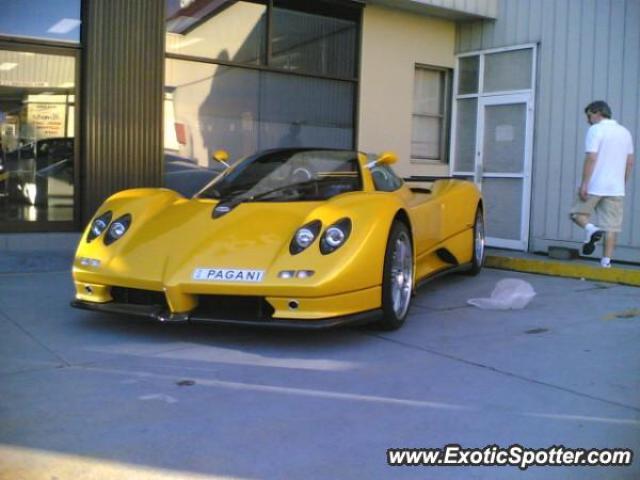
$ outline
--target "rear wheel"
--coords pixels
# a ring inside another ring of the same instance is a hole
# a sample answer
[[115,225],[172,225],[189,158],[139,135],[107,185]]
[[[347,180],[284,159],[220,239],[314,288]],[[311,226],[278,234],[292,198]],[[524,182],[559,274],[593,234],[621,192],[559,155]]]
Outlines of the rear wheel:
[[410,233],[406,225],[399,221],[394,221],[389,236],[385,253],[382,287],[382,304],[383,316],[377,326],[384,330],[394,330],[399,328],[403,325],[409,309],[413,287],[414,268],[413,261],[413,250]]
[[477,208],[473,232],[473,245],[472,243],[473,254],[471,266],[467,273],[470,275],[476,275],[481,271],[485,258],[485,235],[483,211],[481,207]]

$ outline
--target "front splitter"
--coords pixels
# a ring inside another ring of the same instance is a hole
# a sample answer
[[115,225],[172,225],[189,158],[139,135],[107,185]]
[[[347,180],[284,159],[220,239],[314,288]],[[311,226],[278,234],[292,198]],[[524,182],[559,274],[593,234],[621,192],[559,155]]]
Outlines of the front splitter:
[[183,313],[172,313],[160,306],[133,305],[113,302],[99,303],[75,300],[70,303],[72,307],[82,309],[115,314],[139,316],[149,318],[162,322],[180,322],[207,323],[223,325],[239,325],[259,327],[293,329],[318,330],[334,328],[347,325],[352,326],[365,324],[379,319],[382,315],[382,311],[378,309],[371,310],[354,314],[323,319],[306,320],[274,318],[262,320],[240,320],[221,318],[207,317],[195,314]]

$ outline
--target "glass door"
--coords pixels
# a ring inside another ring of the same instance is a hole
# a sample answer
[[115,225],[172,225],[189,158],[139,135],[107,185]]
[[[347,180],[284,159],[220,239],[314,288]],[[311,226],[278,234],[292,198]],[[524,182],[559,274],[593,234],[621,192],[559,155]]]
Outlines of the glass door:
[[452,125],[451,155],[452,161],[451,174],[456,177],[474,180],[483,193],[486,218],[487,245],[494,247],[527,250],[529,233],[535,82],[536,74],[536,45],[523,45],[460,54],[454,80],[455,98]]
[[490,246],[527,250],[531,183],[530,166],[532,130],[532,99],[527,93],[518,95],[502,95],[481,98],[479,104],[478,147],[475,164],[475,180],[480,186],[483,194],[486,218],[487,241]]

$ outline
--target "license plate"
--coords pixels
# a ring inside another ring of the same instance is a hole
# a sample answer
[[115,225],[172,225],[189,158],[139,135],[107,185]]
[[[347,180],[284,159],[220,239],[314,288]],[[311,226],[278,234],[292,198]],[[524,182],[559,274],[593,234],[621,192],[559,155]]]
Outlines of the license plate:
[[231,269],[211,268],[196,268],[193,273],[193,279],[200,281],[230,282],[255,283],[262,282],[264,275],[264,270]]

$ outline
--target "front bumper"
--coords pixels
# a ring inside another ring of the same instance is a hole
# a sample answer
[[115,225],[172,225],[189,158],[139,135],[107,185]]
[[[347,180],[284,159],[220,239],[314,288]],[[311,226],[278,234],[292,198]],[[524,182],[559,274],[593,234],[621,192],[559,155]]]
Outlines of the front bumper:
[[[75,300],[92,304],[125,304],[124,307],[139,304],[160,306],[173,314],[184,313],[194,314],[213,297],[224,297],[243,300],[260,298],[265,305],[264,310],[271,310],[271,316],[276,319],[308,321],[315,321],[338,317],[343,317],[381,308],[381,285],[359,290],[343,292],[325,296],[320,294],[322,290],[309,285],[305,288],[271,288],[267,291],[263,286],[255,287],[243,285],[233,289],[226,285],[205,285],[198,291],[187,285],[164,286],[157,284],[150,285],[135,279],[127,279],[126,283],[117,279],[102,278],[100,282],[88,282],[79,275],[74,275],[76,291]],[[145,301],[132,301],[117,294],[123,291],[132,291],[136,296],[143,295]],[[235,310],[236,304],[216,306],[213,310],[223,311]]]
[[330,318],[307,320],[275,318],[265,318],[260,320],[240,319],[230,319],[216,316],[202,315],[197,312],[191,313],[173,313],[160,305],[136,305],[113,302],[99,303],[80,300],[71,301],[71,306],[76,308],[101,312],[147,317],[162,322],[203,322],[224,325],[242,325],[272,328],[305,329],[317,330],[349,325],[359,325],[371,322],[381,317],[382,311],[378,309]]

